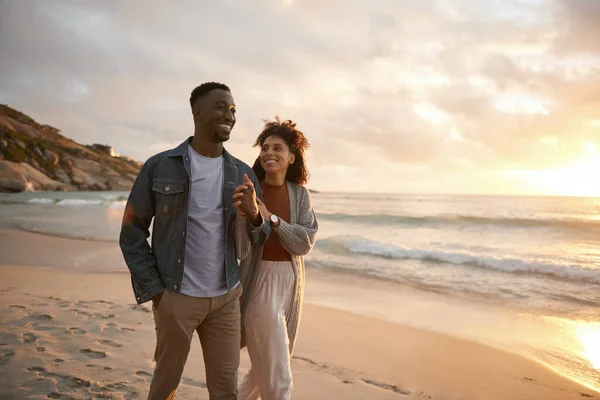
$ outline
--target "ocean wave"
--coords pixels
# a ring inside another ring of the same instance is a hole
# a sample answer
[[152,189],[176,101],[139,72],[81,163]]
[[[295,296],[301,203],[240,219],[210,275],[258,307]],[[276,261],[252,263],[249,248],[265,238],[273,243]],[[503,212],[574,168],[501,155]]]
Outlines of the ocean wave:
[[79,198],[64,198],[38,197],[28,198],[24,197],[18,198],[15,197],[11,198],[6,198],[0,199],[0,204],[26,205],[30,205],[34,206],[39,205],[73,206],[77,207],[86,206],[106,206],[110,208],[123,208],[128,197],[122,196],[113,196],[115,197],[101,198],[102,199],[96,198],[85,199]]
[[580,283],[600,284],[600,269],[585,268],[579,265],[557,260],[541,259],[521,259],[517,258],[488,256],[465,252],[451,252],[438,249],[426,249],[404,248],[397,246],[385,244],[354,236],[335,236],[317,241],[317,248],[331,253],[354,255],[362,255],[399,260],[417,260],[486,269],[505,273],[541,275],[548,278],[564,280]]
[[57,201],[55,199],[47,198],[34,198],[28,200],[27,203],[32,204],[53,204]]
[[485,217],[469,215],[453,215],[413,216],[403,216],[384,214],[369,214],[357,215],[341,213],[318,213],[319,219],[332,221],[349,222],[380,225],[406,225],[411,227],[418,226],[463,225],[491,225],[520,228],[533,227],[584,229],[600,229],[600,220],[572,218],[558,219],[516,218],[504,217]]
[[101,205],[106,202],[104,200],[92,199],[81,199],[71,198],[69,199],[65,199],[59,200],[56,204],[60,206],[88,206]]

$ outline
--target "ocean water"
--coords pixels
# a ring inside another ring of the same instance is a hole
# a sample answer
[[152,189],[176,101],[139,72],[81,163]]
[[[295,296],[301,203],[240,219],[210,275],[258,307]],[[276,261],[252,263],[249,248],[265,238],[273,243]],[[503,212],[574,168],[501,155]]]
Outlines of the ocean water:
[[[600,198],[478,196],[313,193],[313,201],[320,225],[317,245],[307,257],[308,267],[328,269],[357,276],[370,276],[427,291],[464,299],[479,304],[489,304],[509,310],[522,321],[534,321],[543,329],[511,336],[511,341],[502,342],[497,335],[463,336],[519,352],[593,388],[600,391]],[[92,240],[117,241],[123,209],[128,192],[30,192],[15,194],[0,194],[0,226]],[[439,326],[437,330],[444,332],[444,326]]]

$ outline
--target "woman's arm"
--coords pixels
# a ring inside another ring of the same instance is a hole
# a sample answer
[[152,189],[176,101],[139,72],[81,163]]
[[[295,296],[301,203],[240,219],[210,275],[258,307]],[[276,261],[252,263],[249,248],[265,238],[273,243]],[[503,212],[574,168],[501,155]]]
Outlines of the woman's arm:
[[278,236],[279,242],[284,249],[292,255],[299,256],[303,256],[309,253],[314,246],[318,229],[318,223],[316,215],[313,209],[311,197],[309,191],[304,187],[300,186],[301,192],[298,198],[297,207],[300,207],[298,215],[298,220],[296,224],[291,224],[279,218],[279,226],[273,226],[272,229]]

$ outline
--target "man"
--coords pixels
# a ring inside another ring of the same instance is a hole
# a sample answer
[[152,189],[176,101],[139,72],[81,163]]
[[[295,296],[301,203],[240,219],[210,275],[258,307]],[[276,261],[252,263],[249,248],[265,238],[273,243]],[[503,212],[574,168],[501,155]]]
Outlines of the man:
[[[155,355],[156,365],[148,399],[173,399],[187,359],[194,330],[198,333],[202,346],[210,399],[237,399],[237,374],[240,356],[240,319],[239,298],[242,291],[236,255],[236,234],[249,235],[253,246],[263,245],[270,233],[270,225],[264,222],[259,212],[254,187],[260,193],[260,186],[251,168],[228,153],[223,147],[235,123],[235,104],[229,88],[221,83],[207,82],[192,90],[190,100],[195,128],[193,136],[174,149],[157,154],[145,162],[133,186],[125,210],[120,237],[120,245],[131,275],[133,289],[138,305],[152,299],[157,336]],[[148,244],[149,227],[153,218],[152,246]]]

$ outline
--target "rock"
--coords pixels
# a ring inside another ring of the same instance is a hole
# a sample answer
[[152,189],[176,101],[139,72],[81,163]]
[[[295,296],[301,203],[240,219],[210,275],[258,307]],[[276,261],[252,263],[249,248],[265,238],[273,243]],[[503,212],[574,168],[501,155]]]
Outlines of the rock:
[[34,153],[38,155],[40,158],[44,158],[44,154],[43,153],[39,147],[35,147],[33,151],[34,151]]
[[57,180],[66,184],[70,184],[71,183],[71,179],[69,175],[61,168],[59,168],[54,171],[55,176]]
[[[41,125],[25,114],[8,106],[0,104],[0,162],[3,163],[0,190],[5,191],[40,190],[129,190],[139,171],[141,165],[127,157],[122,157],[116,154],[114,149],[109,144],[85,146],[61,135],[59,130],[47,125]],[[7,159],[17,161],[10,164]]]
[[19,164],[8,161],[0,161],[0,192],[21,192],[26,190],[27,186],[27,180],[24,175],[20,172],[20,168],[16,167]]
[[123,191],[130,191],[133,184],[133,182],[127,179],[125,179],[121,177],[114,177],[112,176],[108,178],[108,182],[107,182],[110,190]]
[[72,190],[72,187],[61,182],[58,182],[50,178],[27,163],[17,163],[9,161],[0,161],[0,191],[6,191],[18,192],[28,190]]
[[66,158],[65,161],[67,169],[67,170],[71,172],[73,168],[73,160],[70,158]]
[[77,159],[73,159],[72,178],[73,183],[80,187],[81,190],[108,190],[109,188],[106,182],[106,178],[102,170],[103,169],[101,164],[93,160]]
[[57,166],[60,160],[59,156],[55,153],[47,149],[45,149],[44,152],[44,156],[52,166]]
[[40,165],[34,159],[27,157],[26,162],[30,165],[37,169],[40,169]]
[[42,132],[53,135],[59,134],[60,130],[51,126],[47,125],[42,125],[41,128]]

